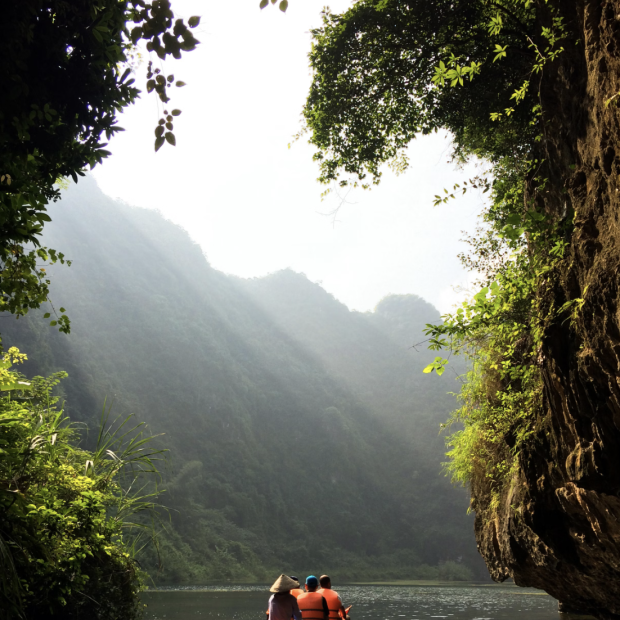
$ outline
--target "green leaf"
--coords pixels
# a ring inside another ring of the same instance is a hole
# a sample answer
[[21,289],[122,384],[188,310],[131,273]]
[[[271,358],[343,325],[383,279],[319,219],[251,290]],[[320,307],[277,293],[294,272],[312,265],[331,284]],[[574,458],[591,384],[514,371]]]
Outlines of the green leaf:
[[281,0],[280,5],[279,3],[279,8],[282,12],[286,12],[286,11],[288,7],[288,0]]
[[199,16],[191,16],[188,21],[188,25],[192,28],[193,28],[197,27],[200,23],[201,17]]
[[173,111],[172,109],[171,115],[177,117],[175,116],[180,116],[182,112],[178,109],[174,109]]
[[179,80],[179,81],[176,82],[176,86],[180,88],[181,87],[183,87],[187,84],[184,82]]
[[155,151],[157,152],[161,147],[164,144],[165,140],[163,136],[159,136],[161,137],[157,137],[155,141]]
[[165,133],[165,140],[170,144],[174,146],[176,146],[176,140],[174,134],[169,131]]
[[48,312],[44,314],[43,317],[44,318],[46,319],[50,317],[52,315]]

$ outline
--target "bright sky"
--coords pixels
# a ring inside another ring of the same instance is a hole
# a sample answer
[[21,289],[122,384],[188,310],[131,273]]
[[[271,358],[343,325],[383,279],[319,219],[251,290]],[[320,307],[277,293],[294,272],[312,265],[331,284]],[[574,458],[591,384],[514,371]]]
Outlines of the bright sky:
[[[452,288],[468,280],[455,255],[464,248],[462,230],[473,231],[482,202],[479,196],[470,195],[434,209],[432,196],[472,175],[447,163],[450,140],[440,134],[417,139],[410,149],[411,169],[399,178],[387,170],[381,185],[371,191],[353,190],[335,218],[325,215],[337,205],[336,198],[321,202],[322,187],[316,182],[317,172],[310,146],[303,140],[287,147],[300,127],[300,114],[310,81],[307,56],[310,46],[310,28],[320,25],[321,0],[291,0],[286,15],[272,5],[261,11],[256,0],[172,0],[173,9],[178,16],[202,15],[202,22],[195,32],[202,45],[179,61],[168,62],[163,70],[188,83],[185,88],[173,90],[170,109],[179,107],[184,113],[175,120],[176,148],[166,145],[155,155],[153,131],[159,117],[156,97],[145,94],[140,102],[121,117],[120,124],[127,130],[114,138],[108,148],[114,154],[94,171],[102,191],[133,205],[158,209],[165,217],[183,226],[202,247],[214,268],[243,277],[256,277],[288,267],[307,275],[352,309],[369,310],[386,294],[416,293],[446,312],[458,298]],[[350,0],[332,0],[330,7],[337,13],[350,6]],[[144,85],[144,63],[135,80]]]

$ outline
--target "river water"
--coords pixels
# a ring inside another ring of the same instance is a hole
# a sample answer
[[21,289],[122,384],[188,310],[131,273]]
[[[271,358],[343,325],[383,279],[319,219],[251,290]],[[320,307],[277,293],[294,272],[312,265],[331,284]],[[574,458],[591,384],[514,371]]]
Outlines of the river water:
[[[335,588],[340,594],[345,606],[354,605],[350,612],[352,620],[427,620],[431,619],[460,620],[553,620],[576,618],[580,616],[558,615],[556,600],[540,591],[512,586],[481,585],[349,585]],[[213,620],[265,620],[265,612],[269,595],[268,586],[208,586],[210,587],[171,589],[147,592],[142,596],[146,607],[145,619],[150,620],[195,620],[202,618]]]

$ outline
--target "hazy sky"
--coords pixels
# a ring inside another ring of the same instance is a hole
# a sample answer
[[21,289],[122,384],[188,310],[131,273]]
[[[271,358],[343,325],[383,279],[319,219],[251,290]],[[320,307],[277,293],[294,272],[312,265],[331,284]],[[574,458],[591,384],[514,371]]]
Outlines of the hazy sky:
[[[381,185],[371,191],[353,190],[335,218],[325,215],[337,205],[336,198],[321,202],[322,187],[316,182],[317,170],[310,146],[303,140],[287,146],[300,127],[300,115],[310,80],[307,56],[310,45],[309,29],[320,24],[321,0],[291,0],[286,15],[271,6],[260,12],[257,0],[172,0],[177,16],[202,15],[202,21],[195,33],[202,43],[195,51],[165,65],[165,71],[186,82],[186,88],[174,90],[170,107],[182,108],[183,114],[175,120],[176,148],[165,145],[159,153],[153,153],[154,128],[159,117],[156,97],[144,94],[141,101],[122,116],[120,124],[126,129],[109,144],[112,156],[94,171],[100,187],[108,194],[134,205],[158,209],[169,219],[183,226],[203,248],[211,264],[220,271],[253,278],[287,267],[304,273],[353,309],[369,310],[388,293],[417,293],[446,312],[457,298],[451,287],[467,280],[456,256],[463,248],[461,231],[474,229],[481,202],[480,197],[471,195],[435,209],[431,204],[434,195],[468,176],[448,163],[449,140],[440,134],[418,139],[410,148],[411,170],[397,178],[387,170]],[[351,2],[336,0],[329,4],[333,11],[345,10]],[[136,78],[142,86],[145,61]]]

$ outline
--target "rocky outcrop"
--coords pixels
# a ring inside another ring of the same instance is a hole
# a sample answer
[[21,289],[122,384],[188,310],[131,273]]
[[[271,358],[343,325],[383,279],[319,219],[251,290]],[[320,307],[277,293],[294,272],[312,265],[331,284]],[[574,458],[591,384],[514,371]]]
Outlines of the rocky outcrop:
[[[620,4],[620,0],[555,0],[546,5],[541,0],[541,15],[550,5],[561,12],[570,31],[563,44],[566,50],[556,64],[546,67],[540,86],[545,128],[544,147],[549,166],[550,186],[544,207],[559,217],[574,215],[574,227],[567,258],[554,277],[541,284],[540,299],[557,307],[568,300],[581,299],[572,319],[548,328],[540,357],[544,386],[544,399],[534,436],[519,458],[519,471],[503,492],[500,508],[476,514],[476,533],[479,547],[494,579],[501,581],[511,576],[518,585],[542,588],[567,606],[604,619],[620,618],[620,107]],[[475,480],[471,489],[475,498]]]

